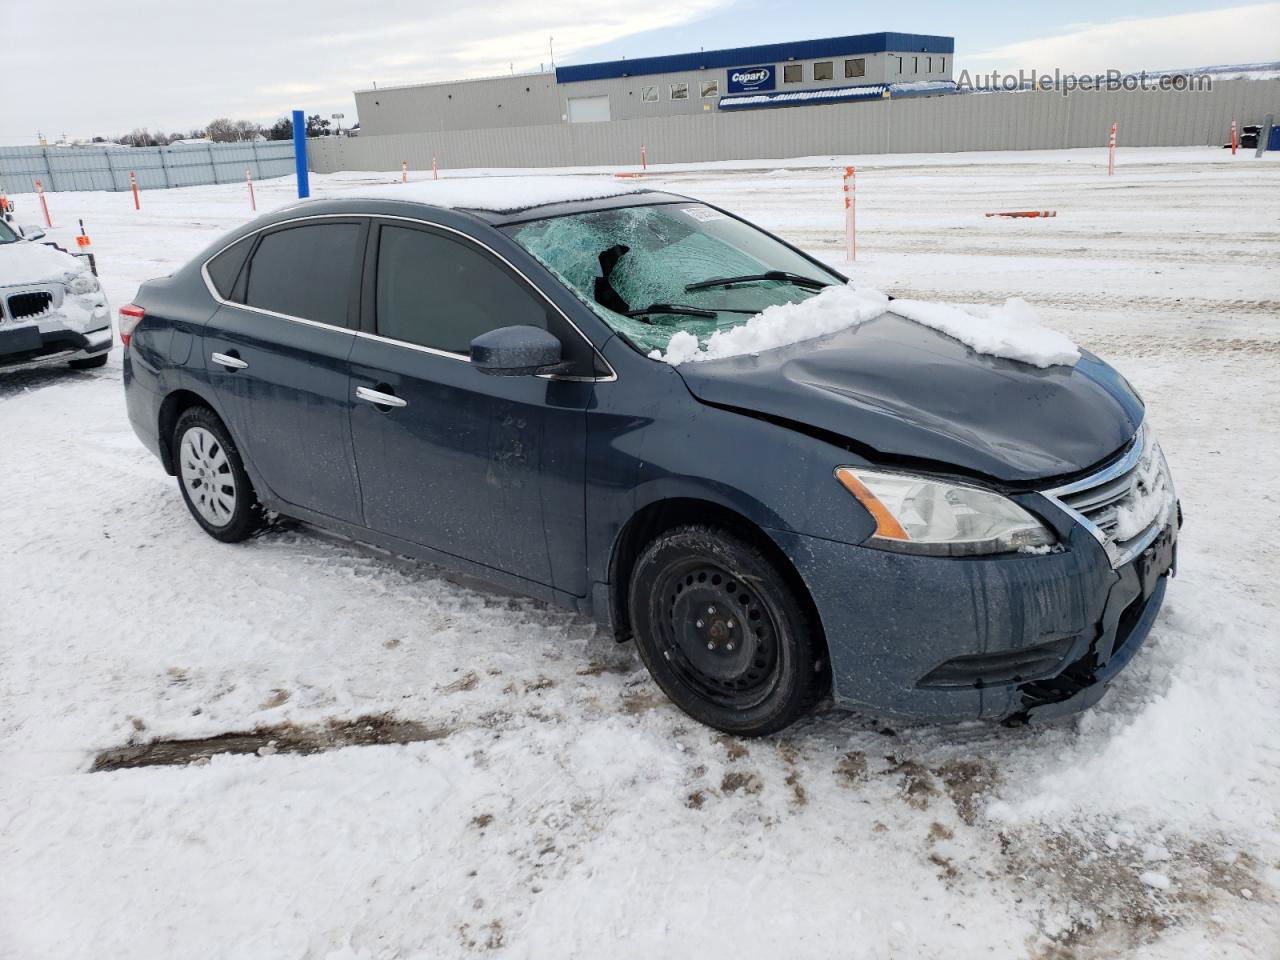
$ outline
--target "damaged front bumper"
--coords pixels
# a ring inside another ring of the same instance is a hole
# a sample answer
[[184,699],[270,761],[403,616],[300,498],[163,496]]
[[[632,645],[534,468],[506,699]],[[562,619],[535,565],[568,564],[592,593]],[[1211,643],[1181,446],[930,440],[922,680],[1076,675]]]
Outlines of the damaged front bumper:
[[1080,525],[1071,530],[1060,552],[1037,556],[1017,554],[961,559],[901,555],[777,531],[774,536],[796,565],[818,608],[830,653],[835,701],[843,705],[887,715],[946,721],[980,719],[1018,721],[1045,719],[1085,709],[1101,698],[1110,680],[1131,660],[1152,627],[1174,568],[1177,526],[1173,521],[1127,564],[1114,569],[1102,545]]
[[88,325],[96,329],[80,330],[56,317],[25,324],[0,323],[0,373],[58,364],[97,356],[111,349],[114,340],[108,312],[105,306],[96,312]]

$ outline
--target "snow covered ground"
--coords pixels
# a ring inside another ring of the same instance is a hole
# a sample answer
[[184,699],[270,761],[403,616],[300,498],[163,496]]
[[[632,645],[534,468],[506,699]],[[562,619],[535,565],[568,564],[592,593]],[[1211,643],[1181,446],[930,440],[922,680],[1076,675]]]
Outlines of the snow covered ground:
[[[1116,176],[1107,178],[1105,150],[829,159],[656,169],[647,181],[733,208],[834,263],[843,256],[838,168],[858,164],[859,281],[904,297],[996,303],[1022,295],[1049,324],[1115,362],[1145,397],[1186,511],[1177,578],[1148,645],[1093,712],[1051,729],[889,724],[830,708],[777,738],[741,743],[700,728],[663,700],[634,655],[570,614],[464,583],[435,570],[289,524],[234,548],[209,540],[188,517],[174,483],[135,439],[124,416],[118,355],[101,371],[0,374],[0,954],[8,960],[103,957],[370,960],[464,956],[1003,958],[1280,956],[1280,172],[1278,160],[1197,149],[1122,151]],[[251,214],[243,184],[144,193],[139,214],[127,194],[50,194],[58,227],[85,218],[113,306]],[[158,740],[250,732],[271,727],[276,746],[187,765],[92,771],[98,752]],[[316,177],[317,195],[362,189],[385,175]],[[290,201],[291,180],[257,184],[260,210]],[[985,219],[986,211],[1056,208],[1056,220]],[[385,738],[416,742],[293,752]],[[23,220],[36,220],[33,197],[17,197]]]

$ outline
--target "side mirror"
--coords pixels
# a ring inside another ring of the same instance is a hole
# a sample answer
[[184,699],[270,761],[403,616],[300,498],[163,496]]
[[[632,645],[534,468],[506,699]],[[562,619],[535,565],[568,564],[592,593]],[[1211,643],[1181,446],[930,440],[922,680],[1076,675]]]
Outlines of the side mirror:
[[46,234],[44,229],[36,225],[29,224],[20,226],[19,229],[24,239],[34,241],[43,238]]
[[472,364],[482,373],[497,376],[524,376],[563,372],[562,345],[556,337],[541,328],[525,325],[499,328],[478,336],[471,341],[470,356]]

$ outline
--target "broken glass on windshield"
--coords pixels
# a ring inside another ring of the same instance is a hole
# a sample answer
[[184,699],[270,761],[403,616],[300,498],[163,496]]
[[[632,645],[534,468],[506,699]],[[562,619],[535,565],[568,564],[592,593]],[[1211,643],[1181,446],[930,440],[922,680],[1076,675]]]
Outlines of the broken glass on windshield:
[[[704,342],[713,332],[739,325],[770,305],[798,302],[813,295],[822,286],[841,282],[811,261],[748,224],[703,204],[679,203],[624,207],[528,222],[507,228],[512,237],[563,281],[606,322],[644,352],[665,349],[673,333],[686,330]],[[741,281],[699,288],[698,284],[721,278],[745,278]]]

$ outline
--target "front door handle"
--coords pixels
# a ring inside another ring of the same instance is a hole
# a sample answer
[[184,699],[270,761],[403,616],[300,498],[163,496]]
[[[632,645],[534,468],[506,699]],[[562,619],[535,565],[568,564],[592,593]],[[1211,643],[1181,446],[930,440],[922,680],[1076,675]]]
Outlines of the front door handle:
[[215,363],[226,368],[234,370],[238,370],[248,368],[249,364],[237,356],[218,352],[211,353],[211,360]]
[[407,401],[392,394],[359,385],[355,391],[355,396],[359,399],[367,401],[377,406],[391,408],[402,408],[407,406]]

